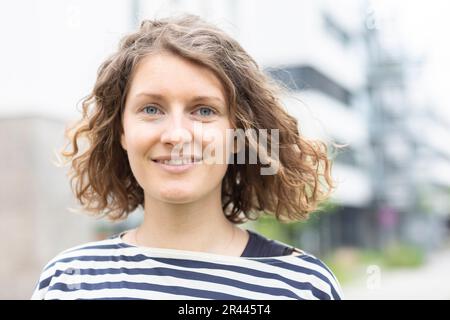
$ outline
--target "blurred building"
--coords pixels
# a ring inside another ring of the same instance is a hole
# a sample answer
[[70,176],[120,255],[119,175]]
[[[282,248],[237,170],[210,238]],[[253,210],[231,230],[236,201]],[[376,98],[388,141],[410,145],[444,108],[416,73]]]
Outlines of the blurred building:
[[371,133],[371,143],[376,157],[372,169],[372,178],[375,191],[374,208],[378,222],[380,246],[394,240],[418,245],[427,250],[440,245],[445,235],[445,221],[450,214],[450,150],[446,141],[450,141],[450,131],[447,125],[433,113],[430,103],[420,98],[421,85],[420,74],[422,61],[415,60],[409,55],[403,39],[398,34],[398,21],[395,16],[386,16],[377,20],[377,25],[367,29],[366,37],[369,56],[368,89],[372,102],[370,127]]
[[88,217],[70,212],[69,207],[75,205],[64,169],[55,167],[54,147],[62,145],[64,122],[53,118],[38,116],[19,116],[0,119],[0,145],[2,149],[2,157],[0,157],[0,175],[2,179],[0,187],[0,204],[1,232],[4,238],[0,245],[4,257],[0,266],[0,299],[29,299],[43,267],[58,252],[80,243],[92,240],[94,236],[93,222]]

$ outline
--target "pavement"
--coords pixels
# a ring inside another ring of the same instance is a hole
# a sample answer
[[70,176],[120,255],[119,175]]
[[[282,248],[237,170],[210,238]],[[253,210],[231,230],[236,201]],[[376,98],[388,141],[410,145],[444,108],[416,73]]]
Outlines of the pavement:
[[368,266],[365,278],[341,285],[344,295],[344,299],[359,300],[397,300],[404,299],[409,300],[450,299],[450,249],[446,249],[430,254],[426,263],[418,268],[405,269],[385,270],[376,266]]

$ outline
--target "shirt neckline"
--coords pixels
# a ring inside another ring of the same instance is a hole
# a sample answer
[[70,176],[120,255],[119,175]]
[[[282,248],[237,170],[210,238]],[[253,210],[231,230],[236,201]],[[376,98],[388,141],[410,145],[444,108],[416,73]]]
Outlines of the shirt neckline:
[[302,251],[297,254],[293,255],[280,256],[264,257],[253,257],[233,256],[210,253],[198,251],[182,250],[178,249],[149,247],[142,246],[138,246],[131,244],[125,242],[122,237],[128,230],[126,230],[121,232],[112,238],[116,240],[118,245],[123,248],[132,248],[141,250],[141,251],[155,254],[159,254],[163,256],[173,258],[177,258],[184,257],[194,259],[203,259],[213,261],[223,261],[225,262],[246,260],[251,261],[264,261],[268,263],[272,262],[277,263],[282,262],[285,260],[296,259],[305,255],[306,254]]

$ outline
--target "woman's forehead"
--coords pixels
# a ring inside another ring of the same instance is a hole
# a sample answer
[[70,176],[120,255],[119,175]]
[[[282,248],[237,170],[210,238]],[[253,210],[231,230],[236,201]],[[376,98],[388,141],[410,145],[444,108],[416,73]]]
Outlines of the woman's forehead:
[[130,91],[130,95],[135,96],[141,95],[147,93],[169,96],[174,93],[181,94],[188,96],[207,96],[225,100],[225,94],[223,86],[221,82],[215,74],[208,68],[192,62],[186,59],[170,53],[159,53],[144,57],[139,63],[132,79]]

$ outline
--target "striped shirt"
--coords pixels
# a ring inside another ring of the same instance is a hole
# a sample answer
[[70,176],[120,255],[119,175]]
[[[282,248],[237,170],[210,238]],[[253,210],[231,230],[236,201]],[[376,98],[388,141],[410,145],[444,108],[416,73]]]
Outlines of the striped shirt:
[[182,250],[144,247],[137,247],[124,242],[120,234],[109,239],[84,244],[64,251],[47,263],[42,272],[31,299],[169,299],[173,300],[198,299],[233,300],[237,299],[268,300],[341,299],[342,295],[340,287],[334,275],[320,260],[309,254],[303,252],[299,254],[273,257],[238,257]]

